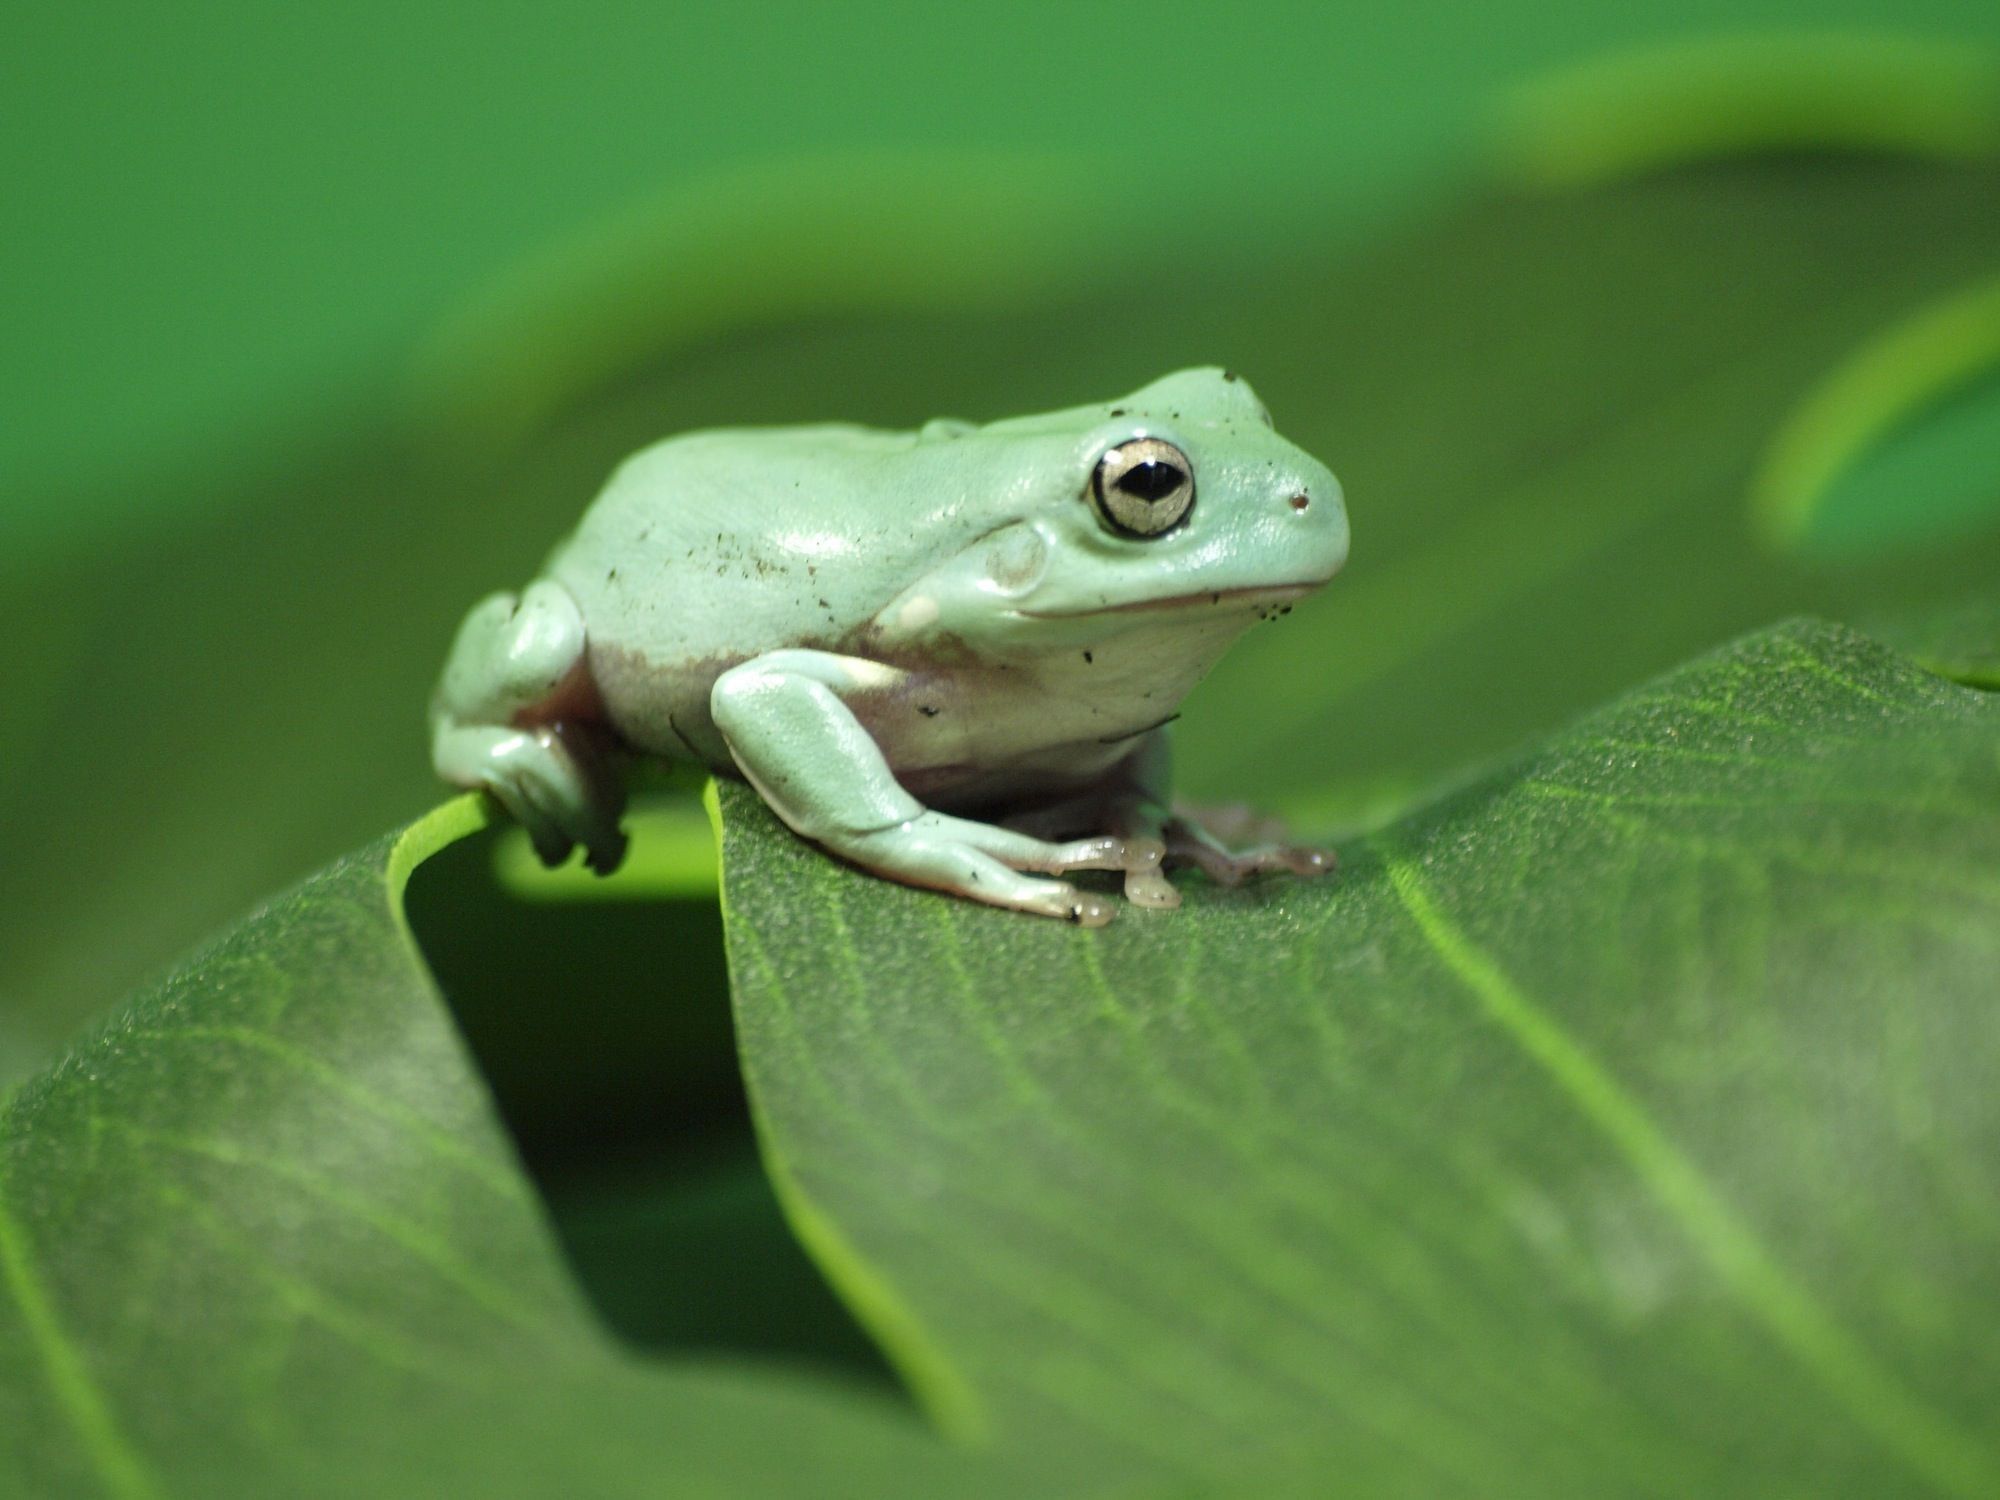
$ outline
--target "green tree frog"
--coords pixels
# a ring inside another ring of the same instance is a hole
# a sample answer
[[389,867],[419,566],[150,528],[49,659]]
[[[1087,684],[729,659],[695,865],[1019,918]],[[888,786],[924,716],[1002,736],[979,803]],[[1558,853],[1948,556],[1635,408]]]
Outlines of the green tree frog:
[[1331,863],[1317,851],[1268,846],[1237,854],[1169,807],[1167,726],[1182,699],[1240,633],[1330,580],[1349,550],[1342,490],[1330,470],[1280,436],[1250,386],[1226,371],[1195,368],[1166,376],[1117,401],[978,425],[943,418],[902,433],[842,425],[698,432],[661,442],[628,459],[526,590],[487,597],[462,624],[432,701],[433,761],[447,781],[492,792],[553,864],[579,843],[600,873],[623,856],[621,762],[634,753],[692,762],[747,781],[793,831],[866,871],[1007,908],[1099,926],[1113,916],[1112,901],[1057,877],[1079,870],[1121,871],[1126,899],[1153,908],[1180,904],[1162,869],[1186,861],[1226,884],[1270,868],[1317,874]]

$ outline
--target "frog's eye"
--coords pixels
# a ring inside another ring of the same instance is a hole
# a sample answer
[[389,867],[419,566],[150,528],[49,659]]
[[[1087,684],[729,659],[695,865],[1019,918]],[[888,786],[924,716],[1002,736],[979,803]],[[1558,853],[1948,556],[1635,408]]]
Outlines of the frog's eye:
[[1173,528],[1185,518],[1195,498],[1194,479],[1188,457],[1173,444],[1154,438],[1136,438],[1107,451],[1099,461],[1092,478],[1092,497],[1099,511],[1115,531],[1139,537],[1155,537]]

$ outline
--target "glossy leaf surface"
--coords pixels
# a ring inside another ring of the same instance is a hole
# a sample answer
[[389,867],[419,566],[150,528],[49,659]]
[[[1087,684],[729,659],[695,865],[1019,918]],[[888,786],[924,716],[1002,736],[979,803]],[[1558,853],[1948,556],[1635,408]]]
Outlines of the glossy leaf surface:
[[1062,1443],[1182,1470],[1223,1472],[1246,1444],[1290,1446],[1355,1477],[1356,1493],[1989,1494],[2000,1471],[1990,1440],[2000,1387],[1990,1327],[2000,1263],[1994,1074],[2000,1066],[2000,700],[1938,680],[1849,631],[1803,623],[1755,636],[1628,695],[1493,777],[1350,848],[1338,878],[1188,891],[1180,912],[1127,911],[1101,934],[1013,918],[862,877],[800,846],[742,789],[725,792],[725,897],[740,1033],[770,1155],[791,1182],[796,1222],[936,1405],[1026,1447]]
[[557,1495],[630,1496],[817,1495],[830,1483],[860,1494],[1017,1495],[1043,1481],[949,1449],[883,1396],[789,1368],[716,1360],[665,1365],[622,1350],[588,1313],[453,1024],[402,926],[395,899],[410,861],[479,822],[469,798],[337,864],[270,904],[120,1012],[115,1023],[12,1099],[0,1127],[0,1494],[53,1497]]

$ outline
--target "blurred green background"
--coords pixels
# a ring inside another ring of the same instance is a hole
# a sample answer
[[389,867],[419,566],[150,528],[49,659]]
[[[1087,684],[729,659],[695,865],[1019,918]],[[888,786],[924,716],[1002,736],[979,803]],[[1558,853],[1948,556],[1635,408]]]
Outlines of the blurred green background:
[[[1186,790],[1208,801],[1248,798],[1336,841],[1732,636],[1800,611],[1864,625],[1966,683],[2000,683],[2000,11],[1990,4],[1728,1],[1642,7],[1521,0],[1417,5],[542,7],[358,4],[341,9],[45,7],[13,19],[0,67],[10,231],[0,243],[8,409],[0,439],[0,1090],[59,1055],[68,1037],[211,930],[434,803],[423,699],[453,625],[475,597],[523,581],[622,454],[685,427],[838,418],[908,426],[940,412],[983,419],[1106,398],[1183,364],[1232,364],[1348,486],[1356,551],[1328,595],[1242,643],[1190,703],[1180,744]],[[796,1250],[754,1161],[728,1013],[719,916],[706,887],[637,905],[524,898],[502,833],[460,843],[415,873],[409,916],[599,1312],[641,1344],[803,1354],[884,1380],[879,1358]],[[636,847],[638,869],[707,839],[701,823]],[[675,1299],[721,1263],[735,1295]]]
[[[0,429],[0,619],[9,641],[0,743],[0,1080],[45,1061],[77,1024],[246,905],[427,805],[422,696],[453,621],[477,592],[521,581],[622,451],[683,426],[837,416],[905,425],[943,408],[982,418],[1103,397],[1180,363],[1242,366],[1294,436],[1327,455],[1354,495],[1353,595],[1307,650],[1341,716],[1277,724],[1282,764],[1233,763],[1231,715],[1273,712],[1269,688],[1299,670],[1281,642],[1224,667],[1185,751],[1194,791],[1218,797],[1244,787],[1320,826],[1403,797],[1718,637],[1794,608],[1952,597],[1990,574],[1990,557],[1954,546],[1983,516],[1983,481],[1936,501],[1949,547],[1896,574],[1767,566],[1746,522],[1688,555],[1741,559],[1633,624],[1597,631],[1622,599],[1580,559],[1609,545],[1679,568],[1659,509],[1692,492],[1735,508],[1778,421],[1868,336],[2000,267],[1993,221],[1993,7],[1944,3],[1475,4],[753,7],[40,7],[14,18],[1,68],[11,231],[0,244],[8,414]],[[1634,168],[1772,146],[1884,148],[1908,170],[1780,169],[1768,181],[1672,176],[1621,197]],[[1697,475],[1618,449],[1596,470],[1554,464],[1638,424],[1730,432]],[[1904,493],[1911,468],[1990,455],[1990,401],[1882,462]],[[1643,470],[1661,485],[1645,531],[1560,508]],[[1566,568],[1581,586],[1536,602],[1537,579]],[[1442,513],[1464,522],[1453,550],[1429,550]],[[1699,413],[1672,403],[1720,368]]]
[[[9,334],[0,347],[10,411],[0,427],[0,523],[7,546],[85,544],[105,526],[155,520],[184,507],[219,466],[282,454],[390,401],[412,348],[490,277],[675,188],[752,163],[884,148],[1088,154],[1116,184],[1166,187],[1173,210],[1133,227],[1162,249],[1217,216],[1310,206],[1364,233],[1469,166],[1498,90],[1570,64],[1634,46],[1719,33],[1891,27],[1911,37],[2000,37],[2000,15],[1981,3],[1747,0],[1629,6],[1558,0],[1545,3],[1026,5],[682,5],[351,5],[327,11],[194,1],[171,9],[125,4],[27,8],[12,19],[0,73],[10,105],[0,156],[13,226],[0,245]],[[788,226],[800,248],[816,230],[803,219]]]

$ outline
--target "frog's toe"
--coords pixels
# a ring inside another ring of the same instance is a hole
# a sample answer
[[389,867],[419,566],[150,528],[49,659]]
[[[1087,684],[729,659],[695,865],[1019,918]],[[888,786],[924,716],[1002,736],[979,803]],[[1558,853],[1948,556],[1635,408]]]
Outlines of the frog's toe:
[[1021,867],[1059,874],[1082,870],[1099,871],[1122,871],[1157,868],[1163,855],[1163,848],[1147,849],[1142,841],[1131,841],[1113,836],[1100,836],[1047,846],[1040,850],[1028,852],[1019,862]]
[[1085,927],[1101,927],[1111,922],[1115,914],[1115,905],[1110,901],[1098,895],[1071,889],[1067,910],[1061,913],[1066,919]]
[[[1123,873],[1125,898],[1134,905],[1167,910],[1180,905],[1180,896],[1161,873],[1168,848],[1162,839],[1145,835],[1105,835],[1053,844],[1007,829],[998,829],[974,824],[979,847],[1014,868],[1062,875],[1074,871],[1113,871]],[[1111,903],[1105,903],[1105,913],[1098,919],[1077,917],[1085,925],[1098,925],[1110,920]]]
[[1176,864],[1192,864],[1217,884],[1233,887],[1258,874],[1285,871],[1298,876],[1315,876],[1331,872],[1338,865],[1334,852],[1306,846],[1272,844],[1232,852],[1202,826],[1184,818],[1174,818],[1165,828],[1167,860]]
[[561,863],[578,843],[584,846],[588,865],[600,873],[608,873],[621,863],[627,842],[619,826],[619,790],[610,770],[580,755],[552,728],[526,730],[487,726],[450,727],[440,734],[436,753],[440,770],[451,780],[488,791],[526,831],[539,859],[551,866]]
[[960,894],[1025,912],[1052,917],[1086,927],[1101,927],[1112,921],[1115,914],[1115,903],[1099,894],[1080,890],[1066,882],[1031,879],[1017,875],[1012,883],[984,883],[969,889],[961,889]]
[[1124,892],[1127,901],[1135,905],[1155,909],[1173,909],[1181,905],[1181,895],[1155,866],[1149,869],[1128,869],[1125,875]]
[[537,856],[544,865],[551,867],[561,864],[569,855],[575,843],[553,811],[536,795],[532,783],[517,783],[497,777],[487,788],[526,832]]
[[1031,852],[1011,840],[1019,836],[986,837],[999,831],[928,812],[919,818],[875,832],[829,842],[836,852],[866,868],[903,882],[942,891],[987,904],[1092,926],[1101,926],[1113,916],[1112,902],[1062,881],[1038,878],[1015,867]]
[[585,863],[596,875],[605,876],[614,873],[623,863],[629,842],[623,831],[614,827],[605,833],[598,833],[585,842]]
[[1278,846],[1266,852],[1264,868],[1279,868],[1298,876],[1308,877],[1331,873],[1337,868],[1338,860],[1334,851],[1308,846]]
[[536,763],[537,757],[521,756],[489,778],[486,786],[526,831],[540,860],[551,867],[562,863],[579,842],[593,853],[593,836],[602,837],[551,768]]
[[[1143,852],[1134,849],[1131,841],[1109,835],[1055,843],[1007,828],[928,811],[906,826],[911,837],[955,844],[975,851],[1014,870],[1056,875],[1079,871],[1121,871],[1146,860]],[[1159,856],[1155,853],[1151,862],[1157,865]]]

